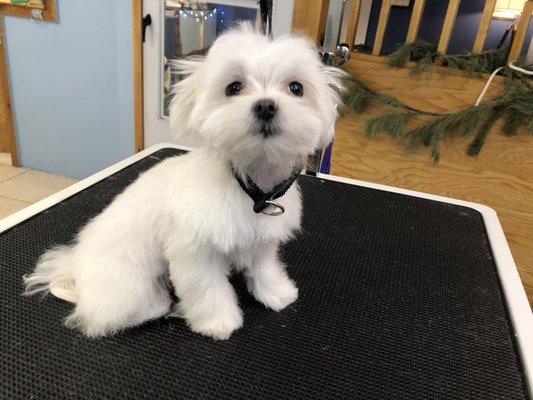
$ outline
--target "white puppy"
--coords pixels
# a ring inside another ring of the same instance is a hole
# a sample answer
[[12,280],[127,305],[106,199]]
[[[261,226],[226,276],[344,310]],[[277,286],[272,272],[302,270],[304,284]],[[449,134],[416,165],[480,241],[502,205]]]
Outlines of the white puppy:
[[[289,239],[300,223],[301,204],[298,186],[294,184],[276,201],[287,210],[282,216],[270,216],[253,210],[254,203],[240,185],[245,181],[267,192],[298,170],[305,156],[330,141],[336,123],[340,71],[322,65],[314,45],[302,37],[286,37],[272,41],[244,25],[223,35],[214,43],[206,58],[179,62],[175,66],[186,78],[176,85],[171,111],[171,126],[180,134],[199,135],[207,145],[186,155],[165,160],[143,174],[79,232],[74,244],[51,249],[41,257],[34,273],[24,277],[27,294],[46,291],[75,304],[75,309],[66,321],[67,325],[77,327],[89,336],[102,336],[171,313],[171,300],[161,278],[168,273],[179,300],[177,312],[193,331],[219,339],[227,339],[233,331],[242,326],[243,318],[236,295],[227,278],[232,267],[243,271],[249,290],[257,300],[277,311],[297,300],[298,290],[278,258],[278,244]],[[264,212],[278,211],[271,205]]]

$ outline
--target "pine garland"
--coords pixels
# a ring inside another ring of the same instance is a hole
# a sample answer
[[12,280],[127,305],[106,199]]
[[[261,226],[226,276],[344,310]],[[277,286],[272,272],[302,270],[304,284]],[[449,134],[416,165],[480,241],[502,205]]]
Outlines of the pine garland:
[[[508,135],[515,135],[521,126],[525,126],[528,133],[533,135],[533,91],[531,83],[531,79],[506,68],[506,92],[499,97],[492,100],[455,113],[443,114],[438,114],[421,111],[408,106],[392,96],[375,92],[362,82],[353,76],[349,79],[347,92],[344,98],[346,106],[361,114],[373,102],[392,108],[392,112],[369,120],[366,129],[366,135],[370,137],[383,132],[394,138],[406,141],[408,149],[414,152],[422,145],[431,149],[431,159],[436,163],[440,158],[440,144],[446,137],[456,137],[473,138],[467,149],[468,156],[478,156],[495,122],[501,117],[505,117],[504,133]],[[406,124],[415,117],[430,118],[424,125],[406,132]]]
[[421,41],[422,42],[408,43],[404,44],[396,51],[387,57],[388,65],[394,68],[403,68],[408,61],[414,61],[417,64],[411,69],[411,74],[418,75],[431,67],[438,66],[446,66],[450,68],[462,70],[469,73],[473,76],[477,76],[481,74],[489,74],[496,69],[506,65],[506,61],[509,53],[509,47],[504,47],[487,51],[477,54],[471,53],[459,55],[449,54],[443,54],[437,51],[437,45]]
[[394,97],[386,94],[381,94],[372,90],[365,84],[354,76],[351,76],[347,81],[349,88],[344,97],[344,104],[349,105],[358,113],[364,112],[372,100],[377,100],[383,104],[394,107],[407,109],[408,107],[403,103]]

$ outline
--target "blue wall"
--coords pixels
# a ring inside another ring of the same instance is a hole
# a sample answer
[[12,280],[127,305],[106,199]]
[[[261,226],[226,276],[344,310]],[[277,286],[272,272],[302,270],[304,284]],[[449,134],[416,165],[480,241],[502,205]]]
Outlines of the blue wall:
[[[466,53],[472,50],[484,5],[485,0],[468,0],[461,3],[449,48],[449,53]],[[418,39],[437,44],[448,5],[448,1],[429,0],[426,5]],[[383,48],[384,54],[388,54],[397,49],[399,45],[405,41],[412,10],[412,8],[394,7],[391,10],[390,22],[385,37]],[[493,20],[485,48],[495,48],[506,29],[509,25],[509,21]],[[365,45],[372,47],[374,42],[381,5],[381,1],[373,1]],[[524,45],[523,54],[526,53],[533,34],[533,24],[531,25]]]
[[26,19],[11,17],[5,17],[5,27],[18,145],[23,166],[43,170],[77,178],[83,178],[133,153],[134,147],[133,58],[131,0],[58,0],[59,21],[55,23],[36,23]]

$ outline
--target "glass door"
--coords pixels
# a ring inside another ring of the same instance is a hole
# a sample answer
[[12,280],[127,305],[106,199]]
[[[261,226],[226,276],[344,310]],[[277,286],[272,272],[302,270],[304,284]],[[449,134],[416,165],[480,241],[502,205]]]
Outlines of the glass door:
[[[201,141],[196,138],[183,138],[179,140],[173,138],[169,128],[168,109],[171,97],[170,89],[178,77],[172,75],[168,66],[169,61],[189,56],[206,54],[209,48],[219,35],[238,21],[248,21],[258,26],[260,21],[259,5],[257,0],[221,0],[217,1],[171,0],[144,1],[144,15],[150,14],[152,21],[146,32],[144,47],[144,143],[146,147],[163,142],[171,142],[193,147],[201,145]],[[292,25],[292,13],[294,0],[274,0],[272,18],[272,33],[274,37],[289,33]]]

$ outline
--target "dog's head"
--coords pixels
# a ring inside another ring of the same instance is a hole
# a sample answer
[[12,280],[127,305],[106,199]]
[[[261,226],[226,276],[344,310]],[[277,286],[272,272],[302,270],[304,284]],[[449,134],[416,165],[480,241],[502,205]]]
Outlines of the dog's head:
[[337,69],[323,66],[314,45],[306,38],[289,36],[273,40],[257,33],[248,25],[243,25],[220,36],[203,59],[176,61],[173,67],[176,72],[187,77],[175,85],[170,114],[172,128],[178,135],[191,134],[200,136],[206,142],[243,164],[259,159],[265,159],[272,163],[283,162],[300,158],[329,143],[333,135],[337,114],[342,72]]

